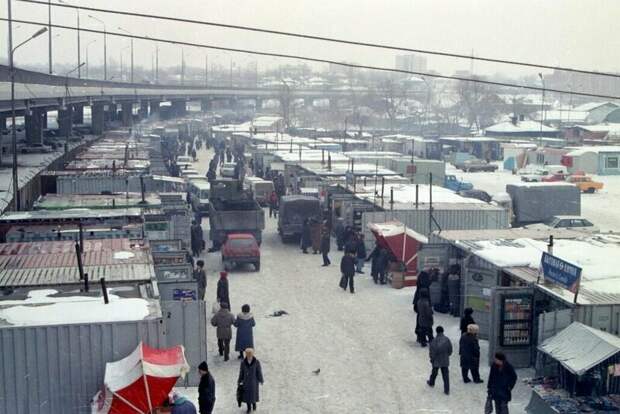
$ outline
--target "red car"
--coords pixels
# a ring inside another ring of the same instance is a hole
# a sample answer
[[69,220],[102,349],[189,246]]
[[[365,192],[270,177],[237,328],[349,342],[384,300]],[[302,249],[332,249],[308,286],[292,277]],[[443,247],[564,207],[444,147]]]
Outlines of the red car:
[[567,175],[562,173],[555,173],[557,174],[552,174],[542,177],[541,181],[544,182],[558,182],[565,181],[567,177]]
[[249,233],[236,233],[232,234],[229,234],[226,241],[221,248],[223,268],[227,271],[239,265],[247,263],[254,265],[256,271],[260,271],[260,248],[254,236]]

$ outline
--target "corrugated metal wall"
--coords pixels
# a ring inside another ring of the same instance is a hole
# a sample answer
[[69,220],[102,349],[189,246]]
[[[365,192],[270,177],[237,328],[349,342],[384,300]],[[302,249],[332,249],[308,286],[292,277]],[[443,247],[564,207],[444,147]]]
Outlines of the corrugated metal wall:
[[128,355],[141,340],[150,346],[159,347],[166,347],[161,318],[146,321],[98,324],[81,324],[57,326],[31,327],[12,327],[0,329],[0,413],[23,414],[47,414],[90,413],[90,400],[103,383],[106,362],[118,360]]

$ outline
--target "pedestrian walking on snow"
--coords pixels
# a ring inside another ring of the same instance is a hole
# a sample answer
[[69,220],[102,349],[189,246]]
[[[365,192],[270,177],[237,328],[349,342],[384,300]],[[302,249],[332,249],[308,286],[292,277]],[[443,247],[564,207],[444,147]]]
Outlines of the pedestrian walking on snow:
[[434,321],[433,318],[433,310],[430,301],[429,289],[420,289],[419,298],[417,305],[417,316],[415,332],[417,336],[417,340],[424,348],[427,344],[427,343],[433,340],[433,336],[432,329]]
[[311,245],[313,254],[317,254],[320,252],[321,242],[321,229],[322,225],[318,219],[313,219],[310,221],[311,241]]
[[216,399],[215,394],[215,382],[209,371],[206,361],[202,361],[198,367],[200,378],[198,389],[198,401],[200,414],[212,414]]
[[329,250],[330,252],[331,238],[329,233],[329,229],[325,228],[323,231],[321,239],[320,249],[322,254],[323,261],[323,265],[321,266],[328,266],[332,263],[331,262],[328,256]]
[[204,300],[206,289],[207,284],[206,273],[204,269],[204,261],[199,259],[196,263],[196,267],[194,271],[194,279],[197,280],[198,294],[197,300]]
[[216,294],[217,302],[221,304],[224,303],[228,304],[229,309],[231,305],[229,295],[229,283],[227,277],[227,272],[223,271],[220,274],[220,278],[218,281]]
[[[496,414],[509,414],[508,404],[511,400],[511,392],[516,383],[517,377],[516,372],[503,353],[497,352],[494,357],[494,361],[491,367],[487,387],[488,393],[487,408],[493,403]],[[487,412],[492,412],[487,410]]]
[[356,273],[363,274],[363,268],[367,253],[364,240],[364,234],[359,234],[357,238],[356,245]]
[[459,342],[460,363],[463,381],[467,383],[471,382],[468,375],[469,371],[471,371],[474,383],[480,383],[484,382],[480,378],[479,372],[480,350],[477,336],[479,329],[478,325],[470,324],[467,328],[467,332],[462,335]]
[[261,365],[258,359],[254,358],[254,350],[248,347],[245,351],[245,358],[241,361],[238,382],[240,389],[241,402],[247,404],[247,410],[248,414],[252,410],[256,411],[256,405],[259,400],[259,384],[262,385],[264,381]]
[[278,197],[276,191],[272,191],[269,198],[269,217],[271,218],[273,214],[273,218],[277,218],[278,206]]
[[191,241],[191,247],[192,253],[195,257],[199,256],[204,247],[203,231],[200,225],[193,219],[190,231]]
[[442,326],[437,326],[436,331],[436,337],[431,342],[429,348],[429,355],[432,366],[431,374],[427,384],[432,387],[435,385],[435,381],[439,370],[441,370],[441,374],[444,386],[444,393],[449,396],[449,360],[453,350],[451,342],[444,334],[444,330]]
[[234,325],[237,329],[236,334],[235,351],[239,352],[238,360],[243,358],[243,351],[248,348],[254,348],[253,339],[253,328],[255,325],[255,321],[251,312],[249,304],[244,304],[242,307],[242,312],[238,314],[234,322]]
[[225,302],[221,302],[219,311],[212,317],[211,322],[212,326],[216,327],[216,333],[218,344],[218,351],[220,356],[224,356],[224,361],[229,361],[230,345],[232,337],[232,326],[235,319],[233,315],[228,309],[229,305]]
[[345,292],[348,284],[351,293],[354,294],[354,286],[355,264],[355,259],[353,256],[353,252],[345,252],[345,253],[341,260],[340,268],[342,275],[340,282],[340,286]]
[[306,254],[308,253],[307,249],[312,245],[311,236],[311,231],[309,219],[305,219],[302,226],[302,231],[300,243],[300,247],[303,253]]
[[460,330],[462,334],[466,333],[468,330],[468,326],[472,324],[475,324],[475,322],[472,315],[473,313],[473,309],[469,307],[464,309],[464,316],[461,318],[460,323]]

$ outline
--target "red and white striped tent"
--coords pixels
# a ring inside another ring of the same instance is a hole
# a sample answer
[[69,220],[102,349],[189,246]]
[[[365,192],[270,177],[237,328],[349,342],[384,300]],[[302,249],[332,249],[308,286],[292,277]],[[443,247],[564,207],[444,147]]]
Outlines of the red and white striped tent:
[[141,342],[133,352],[122,360],[107,363],[104,378],[104,388],[95,395],[92,405],[92,414],[147,414],[152,412],[154,408],[159,407],[167,397],[179,378],[186,375],[189,370],[189,366],[185,358],[183,345],[165,349],[159,349],[151,348]]
[[418,253],[422,244],[428,244],[428,239],[424,236],[407,227],[403,223],[396,221],[382,223],[368,223],[368,228],[374,235],[378,243],[381,247],[385,248],[395,257],[398,262],[403,264],[405,269],[405,275],[404,286],[414,286],[418,272]]

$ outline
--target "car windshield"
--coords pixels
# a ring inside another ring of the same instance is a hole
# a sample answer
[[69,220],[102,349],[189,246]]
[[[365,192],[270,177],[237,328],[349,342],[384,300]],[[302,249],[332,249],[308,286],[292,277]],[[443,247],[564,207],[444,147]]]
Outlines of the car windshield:
[[249,248],[253,247],[254,243],[255,242],[251,239],[230,239],[228,243],[232,248]]

